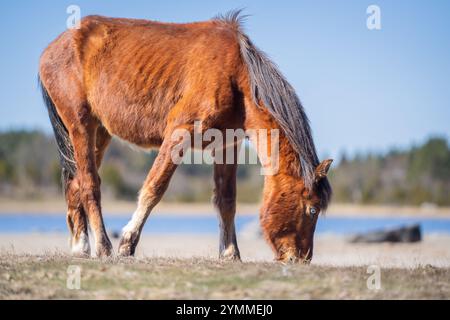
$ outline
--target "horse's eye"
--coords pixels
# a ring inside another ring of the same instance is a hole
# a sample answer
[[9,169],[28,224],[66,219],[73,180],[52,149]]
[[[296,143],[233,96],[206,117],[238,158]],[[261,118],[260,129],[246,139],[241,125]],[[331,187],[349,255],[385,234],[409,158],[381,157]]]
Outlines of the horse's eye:
[[311,215],[315,215],[317,211],[316,208],[312,207],[310,209],[310,213]]

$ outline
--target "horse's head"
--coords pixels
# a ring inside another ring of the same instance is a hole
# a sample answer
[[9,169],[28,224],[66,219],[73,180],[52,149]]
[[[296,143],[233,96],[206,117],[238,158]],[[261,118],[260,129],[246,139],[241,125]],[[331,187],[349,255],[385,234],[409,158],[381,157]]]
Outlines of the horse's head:
[[317,221],[320,213],[326,209],[331,196],[331,189],[327,177],[327,173],[333,160],[329,159],[321,162],[315,169],[314,174],[314,180],[312,188],[306,188],[302,179],[286,176],[274,180],[273,190],[278,190],[278,192],[272,191],[267,197],[263,208],[261,220],[264,233],[275,252],[277,260],[287,262],[308,262],[312,259],[314,234]]

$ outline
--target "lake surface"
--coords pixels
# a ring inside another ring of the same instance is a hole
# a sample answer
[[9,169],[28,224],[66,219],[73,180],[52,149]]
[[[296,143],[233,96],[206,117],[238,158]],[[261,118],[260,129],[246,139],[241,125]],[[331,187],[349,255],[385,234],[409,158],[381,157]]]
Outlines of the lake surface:
[[[320,217],[318,223],[316,230],[317,235],[327,233],[344,235],[380,229],[397,227],[416,223],[420,224],[424,234],[441,233],[450,234],[450,219],[434,218],[418,218],[400,217],[392,218],[364,217],[362,214],[361,217]],[[218,221],[214,213],[209,216],[187,216],[183,215],[177,216],[173,215],[163,216],[150,216],[144,228],[144,232],[149,233],[191,233],[214,234],[218,234]],[[7,233],[48,232],[67,232],[66,222],[64,214],[58,215],[52,215],[44,214],[40,215],[0,214],[0,232]],[[129,217],[123,216],[109,216],[105,215],[105,221],[107,230],[118,231],[129,221]],[[236,225],[238,232],[243,230],[247,224],[252,223],[256,217],[248,216],[238,216],[236,219]]]

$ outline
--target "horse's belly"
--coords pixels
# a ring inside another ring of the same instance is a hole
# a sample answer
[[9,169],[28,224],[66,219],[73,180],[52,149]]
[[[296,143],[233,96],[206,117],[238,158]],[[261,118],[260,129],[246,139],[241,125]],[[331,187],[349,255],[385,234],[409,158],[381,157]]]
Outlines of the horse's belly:
[[104,108],[100,111],[97,107],[95,111],[97,117],[110,134],[116,136],[133,144],[146,148],[158,147],[162,143],[166,120],[166,115],[159,110],[152,110],[152,108],[136,106],[119,106],[108,108]]
[[131,143],[143,148],[148,148],[159,147],[162,143],[163,138],[161,134],[155,130],[150,129],[146,126],[139,123],[134,124],[130,126],[126,124],[121,125],[121,124],[114,123],[106,127],[109,133]]

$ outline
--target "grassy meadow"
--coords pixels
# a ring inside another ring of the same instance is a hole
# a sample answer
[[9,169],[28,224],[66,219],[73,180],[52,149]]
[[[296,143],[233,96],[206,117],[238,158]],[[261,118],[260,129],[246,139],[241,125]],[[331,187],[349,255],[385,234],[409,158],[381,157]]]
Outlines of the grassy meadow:
[[[450,295],[450,269],[427,266],[412,269],[386,268],[381,269],[381,286],[379,290],[368,289],[367,280],[370,276],[366,267],[334,267],[311,265],[284,265],[277,263],[248,262],[244,263],[221,262],[215,259],[197,258],[182,259],[170,258],[125,258],[113,258],[101,261],[96,259],[76,259],[63,254],[29,255],[20,255],[4,252],[0,256],[0,299],[199,299],[436,299],[448,299]],[[74,287],[68,266],[80,267],[80,289],[68,289],[67,285]]]

